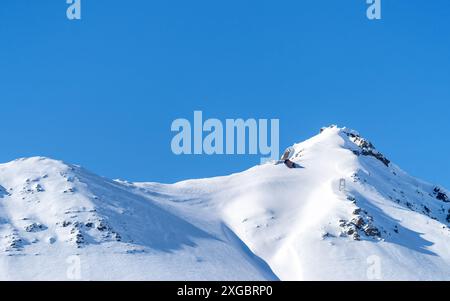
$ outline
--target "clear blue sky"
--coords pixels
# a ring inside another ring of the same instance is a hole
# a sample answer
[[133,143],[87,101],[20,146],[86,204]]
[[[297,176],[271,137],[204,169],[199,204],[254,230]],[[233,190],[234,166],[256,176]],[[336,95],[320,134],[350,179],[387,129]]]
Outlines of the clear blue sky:
[[2,0],[0,11],[0,161],[5,162],[20,157],[43,155],[78,164],[107,177],[131,180],[172,182],[184,179],[227,174],[245,169],[259,163],[259,156],[174,156],[170,148],[172,120],[179,117],[192,118],[194,110],[203,110],[206,118],[279,118],[281,129],[280,143],[283,148],[318,133],[320,127],[334,123],[357,129],[391,159],[411,174],[450,188],[449,132],[450,94],[450,2],[446,0],[421,1],[383,0],[383,21],[367,20],[365,0],[342,1],[330,0],[225,0],[132,0],[83,0],[82,21],[67,21],[65,0]]

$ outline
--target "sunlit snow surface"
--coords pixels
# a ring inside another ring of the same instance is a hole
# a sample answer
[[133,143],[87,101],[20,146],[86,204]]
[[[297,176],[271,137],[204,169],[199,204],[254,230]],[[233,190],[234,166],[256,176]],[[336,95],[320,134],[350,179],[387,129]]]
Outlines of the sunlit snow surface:
[[289,170],[284,164],[268,163],[231,176],[186,181],[170,185],[154,183],[130,183],[102,178],[76,166],[45,158],[22,159],[0,165],[0,280],[288,280],[450,280],[450,205],[446,189],[410,177],[388,160],[356,132],[331,126],[318,135],[302,143],[294,145],[291,159],[301,167]]

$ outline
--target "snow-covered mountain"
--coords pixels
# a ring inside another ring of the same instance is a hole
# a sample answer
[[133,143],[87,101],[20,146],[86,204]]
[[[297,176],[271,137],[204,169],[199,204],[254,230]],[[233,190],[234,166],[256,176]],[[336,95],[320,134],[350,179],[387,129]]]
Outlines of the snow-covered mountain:
[[433,280],[450,280],[450,194],[445,189],[411,177],[391,162],[368,141],[352,130],[333,126],[322,130],[320,134],[289,149],[289,158],[299,167],[291,170],[283,164],[267,163],[230,176],[186,181],[170,185],[155,183],[133,183],[109,180],[95,175],[80,167],[45,158],[22,159],[0,165],[0,280],[52,279],[67,280],[79,277],[86,280],[355,280],[405,280],[412,279]]

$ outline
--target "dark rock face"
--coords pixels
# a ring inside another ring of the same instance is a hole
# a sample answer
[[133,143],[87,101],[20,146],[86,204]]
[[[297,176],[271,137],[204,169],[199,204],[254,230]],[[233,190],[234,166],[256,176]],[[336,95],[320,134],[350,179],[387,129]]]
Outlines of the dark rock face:
[[83,224],[78,222],[76,222],[69,224],[73,227],[69,230],[72,235],[71,241],[74,242],[77,248],[82,248],[85,243],[85,239],[83,231]]
[[363,150],[362,153],[363,156],[371,156],[382,162],[386,167],[389,167],[390,161],[382,154],[376,151],[375,152],[371,150]]
[[112,239],[114,239],[114,240],[119,242],[122,241],[122,238],[120,234],[116,232],[113,231],[112,234]]
[[34,186],[36,192],[44,192],[45,190],[40,184],[36,184],[35,187]]
[[299,165],[295,163],[290,160],[285,160],[284,163],[288,168],[292,169],[296,168],[300,168],[300,166]]
[[[357,207],[353,210],[353,217],[350,221],[346,220],[339,220],[339,225],[342,230],[341,236],[346,237],[350,237],[354,240],[359,241],[364,237],[367,239],[374,239],[376,240],[381,239],[382,234],[380,230],[375,226],[374,222],[374,218],[365,210],[361,208]],[[355,197],[348,195],[346,199],[356,205],[357,201]]]
[[292,148],[289,148],[286,150],[285,151],[282,157],[281,156],[281,161],[285,161],[291,158],[292,155],[294,151]]
[[23,248],[24,242],[21,238],[17,238],[19,239],[15,239],[10,242],[9,247],[12,249],[17,250],[21,250]]
[[352,219],[352,223],[359,229],[363,227],[365,223],[364,219],[360,216],[355,217],[357,218]]
[[360,151],[353,151],[354,154],[360,156],[358,155],[367,156],[371,156],[375,158],[381,162],[386,166],[389,167],[390,161],[384,155],[377,151],[374,145],[369,141],[354,133],[348,132],[346,132],[346,135],[362,150]]
[[33,223],[25,227],[25,231],[28,232],[39,232],[44,231],[48,228],[46,226],[39,223]]
[[380,231],[376,228],[371,226],[364,229],[364,233],[368,236],[375,237],[380,237],[381,235]]
[[361,213],[361,208],[358,208],[354,210],[353,213],[355,215],[360,215]]
[[441,188],[437,187],[435,187],[433,191],[434,195],[435,195],[436,199],[440,200],[444,202],[450,202],[449,198],[446,194]]
[[71,188],[67,188],[69,189],[63,191],[64,194],[75,193],[76,191],[76,189],[72,187]]
[[83,222],[66,220],[57,224],[64,228],[69,228],[71,236],[70,240],[74,243],[77,248],[81,248],[91,243],[92,243],[92,235],[97,236],[99,233],[101,236],[101,241],[109,241],[113,240],[118,242],[122,241],[122,236],[111,227],[106,220],[99,218],[94,217],[91,221]]
[[14,232],[4,237],[5,238],[7,242],[7,246],[5,250],[7,252],[11,252],[18,251],[22,250],[27,243],[25,240],[20,237],[19,236],[15,230]]
[[75,237],[75,242],[79,248],[84,242],[85,242],[84,237],[81,233],[77,233]]
[[106,231],[110,229],[109,225],[104,222],[105,221],[100,221],[100,222],[97,226],[97,230],[102,231],[100,232]]

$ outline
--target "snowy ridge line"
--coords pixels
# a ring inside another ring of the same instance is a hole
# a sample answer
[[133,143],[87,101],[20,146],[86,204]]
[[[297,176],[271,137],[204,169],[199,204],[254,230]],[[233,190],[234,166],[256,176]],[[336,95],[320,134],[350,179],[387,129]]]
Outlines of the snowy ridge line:
[[387,158],[369,141],[353,130],[331,126],[321,130],[320,134],[290,147],[283,158],[293,164],[266,163],[229,176],[185,181],[173,184],[137,183],[106,179],[77,166],[42,157],[20,159],[0,165],[0,280],[7,280],[450,280],[450,204],[448,190],[410,176]]

